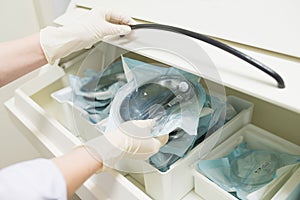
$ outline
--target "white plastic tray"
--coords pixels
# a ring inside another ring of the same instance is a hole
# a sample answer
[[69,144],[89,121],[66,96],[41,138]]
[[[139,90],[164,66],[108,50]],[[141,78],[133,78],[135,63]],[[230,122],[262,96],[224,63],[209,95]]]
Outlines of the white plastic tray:
[[[65,118],[66,117],[65,112],[67,108],[63,109],[51,96],[52,93],[60,89],[68,86],[65,71],[58,67],[54,66],[50,66],[45,73],[31,80],[15,91],[15,96],[5,103],[6,106],[14,122],[22,131],[26,137],[41,154],[43,156],[47,157],[60,156],[68,152],[77,145],[81,144],[80,140],[75,135],[69,123],[73,122]],[[92,177],[83,184],[76,192],[79,197],[86,200],[115,199],[151,200],[151,198],[127,179],[123,175],[116,171],[110,171],[110,172],[98,174]]]
[[59,96],[72,96],[72,90],[70,86],[69,86],[54,92],[51,96],[55,101],[53,102],[58,109],[62,111],[59,118],[58,117],[58,121],[68,129],[76,136],[80,138],[84,141],[86,141],[90,139],[100,135],[102,133],[96,129],[95,126],[97,124],[93,124],[83,117],[83,116],[85,112],[82,108],[74,107],[73,101],[59,99]]
[[215,146],[223,141],[230,136],[235,132],[250,122],[252,116],[253,104],[247,101],[241,99],[234,96],[230,96],[227,98],[229,103],[231,103],[238,113],[234,118],[227,123],[222,128],[218,130],[212,135],[205,140],[196,147],[183,158],[174,163],[167,172],[161,172],[155,168],[153,173],[137,174],[131,174],[140,184],[144,185],[146,193],[155,199],[160,200],[173,200],[180,199],[190,191],[194,188],[193,179],[193,175],[191,167],[191,164],[200,158],[205,156],[211,149],[212,146]]
[[[76,69],[76,65],[64,70],[56,66],[50,66],[46,72],[26,83],[15,92],[14,98],[9,100],[6,105],[12,115],[28,133],[26,136],[39,151],[45,156],[59,156],[69,151],[75,146],[81,143],[76,134],[85,130],[86,135],[95,134],[99,134],[89,122],[81,119],[80,124],[75,124],[73,118],[75,114],[71,104],[58,102],[51,97],[51,94],[61,89],[69,86],[67,74]],[[77,193],[81,197],[85,199],[103,199],[97,194],[101,191],[108,197],[124,197],[124,199],[149,199],[148,195],[155,199],[165,200],[166,199],[180,199],[193,189],[193,180],[192,171],[190,165],[203,156],[211,149],[204,147],[219,143],[250,122],[252,116],[253,104],[233,96],[227,99],[235,108],[239,113],[220,130],[219,130],[206,141],[206,145],[199,145],[184,158],[178,161],[171,166],[170,170],[164,173],[158,172],[141,175],[139,181],[145,189],[143,191],[133,184],[120,173],[116,172],[111,174],[103,175],[98,175],[88,180],[84,185]],[[111,179],[118,187],[107,188],[104,183]],[[122,190],[122,194],[118,193]]]
[[[257,149],[274,150],[280,152],[288,153],[296,155],[300,155],[300,146],[296,145],[277,136],[253,125],[249,124],[237,132],[217,147],[206,156],[205,159],[216,159],[227,155],[242,142],[247,142],[249,148],[253,149]],[[222,189],[215,183],[210,180],[205,176],[200,173],[197,169],[194,169],[194,176],[195,192],[203,198],[206,199],[224,199],[237,200],[237,198]],[[287,180],[293,173],[296,166],[287,173],[280,177],[275,181],[270,184],[263,195],[263,199],[270,199],[277,191]]]
[[[190,166],[193,163],[198,159],[206,154],[211,150],[211,146],[215,146],[223,141],[245,125],[251,122],[253,108],[253,104],[234,96],[228,96],[227,99],[228,103],[232,104],[238,113],[235,117],[219,130],[195,148],[183,159],[179,160],[171,166],[167,172],[161,172],[153,167],[152,173],[138,174],[130,174],[130,176],[134,178],[139,183],[144,186],[146,193],[152,197],[158,200],[180,199],[190,191],[193,189],[193,177]],[[94,125],[90,123],[85,119],[73,121],[75,120],[69,120],[75,117],[80,117],[82,110],[74,109],[72,103],[68,102],[57,102],[57,107],[64,111],[60,114],[62,115],[61,122],[71,130],[75,127],[78,129],[71,132],[81,134],[75,136],[83,137],[83,139],[87,139],[91,137],[95,134],[99,134]],[[52,94],[52,97],[57,100],[55,97],[57,93],[69,92],[67,87]]]
[[284,199],[295,200],[300,198],[300,168],[299,166],[297,170],[287,181],[278,191],[272,198],[272,200],[280,200]]

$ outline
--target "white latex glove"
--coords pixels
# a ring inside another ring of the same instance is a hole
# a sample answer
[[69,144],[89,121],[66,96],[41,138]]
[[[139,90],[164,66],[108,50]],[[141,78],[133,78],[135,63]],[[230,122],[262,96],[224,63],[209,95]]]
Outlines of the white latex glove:
[[53,64],[55,60],[66,56],[78,50],[90,48],[94,44],[99,41],[104,37],[108,35],[124,35],[132,31],[128,25],[136,23],[132,18],[110,11],[103,11],[97,8],[95,8],[85,14],[78,20],[71,24],[61,27],[46,27],[40,31],[40,40],[41,46],[43,50],[47,60],[51,64]]
[[168,135],[157,137],[153,137],[151,134],[151,130],[154,124],[154,120],[135,120],[122,123],[116,130],[106,133],[102,136],[97,137],[87,142],[86,142],[85,146],[88,151],[97,161],[102,162],[104,166],[112,168],[117,161],[122,158],[129,158],[139,160],[147,160],[151,156],[158,152],[161,146],[167,143],[168,139]]

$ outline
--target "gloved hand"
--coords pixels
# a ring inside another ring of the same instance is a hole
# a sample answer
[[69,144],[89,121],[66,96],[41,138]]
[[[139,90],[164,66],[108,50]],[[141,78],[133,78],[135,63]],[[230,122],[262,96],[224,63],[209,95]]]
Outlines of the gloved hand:
[[151,130],[155,122],[151,120],[138,120],[128,121],[121,124],[116,130],[106,133],[102,136],[97,137],[85,143],[84,147],[85,146],[87,150],[93,158],[102,163],[105,167],[113,168],[115,164],[119,159],[124,158],[129,158],[137,160],[147,160],[151,156],[158,152],[161,146],[167,143],[168,139],[168,135],[157,137],[153,137],[151,134]]
[[128,25],[136,23],[132,18],[110,11],[103,11],[97,8],[95,8],[85,14],[78,20],[72,24],[61,27],[46,27],[40,31],[40,43],[46,57],[47,61],[52,65],[56,59],[64,57],[76,51],[89,48],[95,43],[99,41],[104,37],[108,35],[123,35],[129,33],[131,30]]

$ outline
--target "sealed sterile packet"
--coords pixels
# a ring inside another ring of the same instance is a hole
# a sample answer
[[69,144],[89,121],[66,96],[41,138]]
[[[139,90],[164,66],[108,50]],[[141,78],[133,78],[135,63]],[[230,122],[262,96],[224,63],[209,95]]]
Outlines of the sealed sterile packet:
[[250,149],[247,147],[247,143],[243,142],[228,155],[219,159],[211,160],[202,160],[198,163],[198,167],[201,172],[202,173],[225,190],[229,192],[235,192],[240,199],[248,199],[248,195],[250,194],[255,197],[255,192],[278,177],[279,174],[282,174],[283,167],[300,162],[300,155],[294,155],[268,150],[264,150]]
[[95,124],[108,117],[111,105],[111,102],[119,88],[125,84],[125,77],[122,66],[122,63],[119,61],[113,63],[106,68],[100,71],[96,71],[91,69],[85,69],[84,73],[82,77],[74,75],[69,75],[69,78],[71,90],[68,94],[68,101],[72,102],[74,106],[82,110],[83,112],[82,114],[83,118],[88,119],[91,123]]
[[126,81],[122,66],[122,64],[119,60],[118,62],[113,63],[106,68],[98,72],[90,69],[85,69],[83,77],[79,77],[74,75],[70,75],[70,83],[74,93],[74,96],[81,96],[89,99],[96,100],[101,100],[112,99],[119,88],[124,85]]
[[77,109],[81,111],[81,116],[85,119],[89,120],[93,125],[108,117],[111,105],[111,102],[119,88],[125,84],[125,77],[122,66],[122,63],[119,61],[113,63],[106,68],[100,71],[89,69],[85,69],[84,74],[81,76],[70,74],[69,77],[70,86],[62,89],[52,94],[52,97],[61,103],[65,103],[69,102]]
[[[198,144],[200,143],[213,132],[218,129],[228,121],[234,117],[237,113],[235,109],[228,103],[222,101],[216,97],[212,97],[209,95],[207,95],[205,104],[200,113],[199,117],[199,121],[197,131],[197,135],[192,135],[186,134],[182,129],[176,130],[169,134],[169,141],[160,149],[158,153],[150,157],[149,161],[151,165],[163,172],[167,171],[173,163],[182,158],[191,150]],[[226,121],[223,120],[222,113],[226,112]]]
[[155,119],[156,123],[152,131],[152,135],[156,137],[157,136],[166,135],[179,128],[183,130],[190,135],[196,135],[198,126],[199,114],[205,101],[206,95],[204,90],[199,82],[200,78],[197,76],[172,67],[162,67],[157,65],[151,64],[125,57],[122,57],[124,71],[127,79],[127,83],[123,87],[119,89],[113,101],[106,130],[106,132],[114,129],[124,121],[135,120]]

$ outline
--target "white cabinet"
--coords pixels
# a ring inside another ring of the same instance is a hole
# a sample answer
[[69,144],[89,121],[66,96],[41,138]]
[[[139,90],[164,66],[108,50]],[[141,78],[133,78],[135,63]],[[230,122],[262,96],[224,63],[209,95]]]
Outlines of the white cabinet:
[[[225,86],[226,94],[236,96],[245,100],[233,100],[240,111],[237,117],[224,126],[224,136],[219,143],[249,123],[253,123],[295,144],[295,146],[300,145],[299,131],[300,127],[300,100],[297,94],[298,79],[296,75],[300,73],[300,63],[299,58],[291,57],[242,45],[238,45],[236,48],[256,58],[269,66],[281,75],[286,83],[286,89],[279,89],[273,79],[244,62],[204,43],[200,43],[201,47],[205,50],[215,65]],[[71,56],[52,66],[48,66],[44,73],[28,82],[15,91],[15,97],[6,102],[6,106],[17,123],[29,130],[26,136],[36,148],[45,156],[58,156],[67,152],[76,145],[81,143],[72,128],[74,121],[70,120],[67,114],[69,107],[60,104],[51,97],[52,93],[69,85],[67,75],[77,71],[85,54],[81,52],[77,57]],[[142,175],[126,174],[115,171],[95,175],[86,182],[76,193],[83,199],[163,199],[174,199],[180,195],[180,199],[189,200],[198,200],[203,199],[193,191],[193,181],[187,176],[193,172],[191,164],[197,160],[197,147],[193,150],[187,157],[175,163],[172,175],[158,173]],[[101,3],[107,7],[114,7],[113,2],[120,8],[129,8],[127,12],[131,12],[141,19],[173,25],[183,26],[184,21],[176,21],[175,25],[170,21],[167,10],[173,8],[158,2],[153,6],[166,9],[165,16],[162,11],[158,17],[144,16],[142,11],[146,9],[145,5],[153,3],[147,2],[143,7],[135,2],[124,2],[117,4],[115,1],[71,1],[67,14],[57,19],[57,23],[64,24],[75,18],[89,8]],[[173,181],[183,181],[184,185],[179,189]],[[270,47],[265,45],[266,49],[275,50]],[[180,173],[186,173],[185,177]],[[171,178],[176,176],[177,180]],[[188,26],[193,27],[193,23]],[[286,51],[281,53],[290,53]]]
[[[253,122],[261,127],[295,143],[300,144],[300,140],[298,135],[300,115],[300,97],[297,93],[300,82],[297,75],[300,71],[300,56],[290,54],[286,54],[282,51],[285,45],[296,50],[299,46],[296,38],[288,37],[289,33],[286,29],[285,32],[287,39],[285,44],[279,43],[277,38],[269,37],[270,42],[278,46],[277,50],[272,49],[267,45],[259,46],[256,42],[250,43],[243,41],[239,42],[234,34],[228,41],[223,39],[229,39],[215,33],[211,35],[260,61],[281,75],[286,85],[286,89],[280,89],[276,88],[276,82],[268,76],[247,63],[223,51],[208,44],[201,43],[202,47],[209,56],[216,67],[224,85],[227,86],[227,93],[237,95],[255,103]],[[68,14],[60,17],[55,22],[59,24],[64,24],[69,23],[92,7],[97,6],[104,8],[118,10],[122,12],[130,14],[138,19],[186,28],[198,31],[203,34],[211,34],[207,31],[214,27],[196,30],[195,27],[201,28],[199,19],[205,20],[202,12],[196,12],[190,17],[188,8],[197,8],[201,6],[202,11],[211,9],[217,6],[222,6],[232,11],[235,9],[234,5],[236,1],[221,2],[211,1],[201,1],[197,3],[184,4],[183,9],[179,12],[167,12],[171,4],[175,10],[180,9],[182,2],[171,2],[165,1],[151,4],[152,7],[159,8],[158,12],[154,14],[147,3],[140,1],[119,2],[102,0],[92,0],[84,1],[79,0],[75,1],[71,1]],[[251,23],[253,28],[258,24],[262,33],[269,35],[273,35],[273,30],[259,20],[264,16],[256,15],[252,18],[255,23]],[[289,21],[289,26],[296,29],[295,31],[300,34],[298,26],[294,27],[299,17],[294,17],[295,13],[284,10],[287,14],[281,19],[281,23],[285,21]],[[220,19],[220,24],[222,24],[224,19],[215,13],[211,17],[205,18],[206,21],[201,24],[209,24],[211,20]],[[224,29],[224,34],[236,33],[239,32],[239,27],[232,27]],[[270,6],[277,10],[280,5],[270,3]],[[243,15],[238,19],[242,21]],[[186,17],[182,22],[182,16]],[[252,6],[259,2],[255,1]],[[293,6],[293,3],[288,4]],[[275,14],[271,12],[272,16]],[[183,13],[182,15],[176,14]]]

